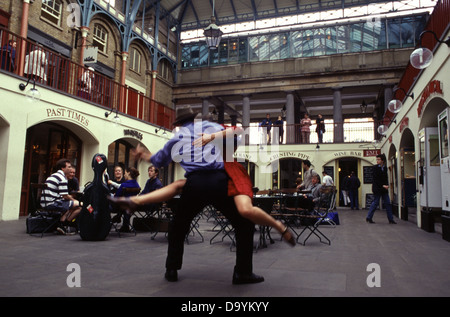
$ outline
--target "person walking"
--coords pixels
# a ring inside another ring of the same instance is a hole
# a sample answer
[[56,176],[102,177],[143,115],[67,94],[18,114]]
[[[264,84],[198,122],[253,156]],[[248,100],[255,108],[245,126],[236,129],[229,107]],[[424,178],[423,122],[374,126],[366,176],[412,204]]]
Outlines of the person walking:
[[374,196],[374,200],[370,206],[369,211],[366,218],[366,222],[374,224],[373,217],[375,210],[379,207],[380,198],[382,199],[385,206],[386,207],[387,217],[390,224],[396,224],[393,218],[392,209],[388,191],[389,186],[387,170],[386,161],[386,156],[383,154],[378,154],[376,157],[377,164],[373,168],[373,178],[372,189]]

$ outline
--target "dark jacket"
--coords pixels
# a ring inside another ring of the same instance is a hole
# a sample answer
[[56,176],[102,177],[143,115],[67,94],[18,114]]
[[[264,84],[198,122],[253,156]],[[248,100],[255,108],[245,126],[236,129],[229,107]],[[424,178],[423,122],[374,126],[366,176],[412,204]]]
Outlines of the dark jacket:
[[383,168],[379,165],[375,165],[373,168],[373,173],[372,192],[375,194],[383,194],[389,192],[382,186],[385,185],[389,185],[388,179],[387,166],[383,166]]
[[354,175],[352,176],[350,176],[347,180],[347,186],[348,190],[357,190],[360,186],[360,180]]
[[162,188],[163,186],[159,178],[156,177],[152,179],[148,179],[143,190],[142,189],[141,195],[144,194],[151,192],[158,189]]

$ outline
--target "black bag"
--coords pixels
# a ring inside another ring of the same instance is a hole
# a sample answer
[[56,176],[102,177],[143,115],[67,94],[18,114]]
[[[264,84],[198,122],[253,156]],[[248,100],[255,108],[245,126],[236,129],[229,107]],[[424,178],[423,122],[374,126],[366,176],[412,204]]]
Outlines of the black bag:
[[37,213],[29,216],[26,220],[26,231],[28,234],[37,233],[43,233],[45,229],[48,233],[56,230],[58,222],[55,220],[61,216],[57,215],[52,215],[48,213]]

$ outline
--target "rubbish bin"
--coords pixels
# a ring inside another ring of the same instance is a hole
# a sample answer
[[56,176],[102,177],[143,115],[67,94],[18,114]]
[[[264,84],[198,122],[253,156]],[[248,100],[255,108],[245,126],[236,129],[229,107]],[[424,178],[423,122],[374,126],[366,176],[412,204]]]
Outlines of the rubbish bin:
[[424,207],[421,211],[421,228],[426,231],[429,232],[435,232],[434,227],[434,220],[432,211],[425,208]]
[[442,225],[442,235],[443,239],[450,242],[450,216],[446,215],[441,215]]

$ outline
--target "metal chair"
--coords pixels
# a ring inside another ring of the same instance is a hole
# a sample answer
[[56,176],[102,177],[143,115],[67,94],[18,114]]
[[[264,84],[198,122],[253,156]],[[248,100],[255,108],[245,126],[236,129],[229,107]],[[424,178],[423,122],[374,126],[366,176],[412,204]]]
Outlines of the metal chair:
[[[135,229],[132,224],[131,219],[131,218],[134,214],[134,211],[130,214],[128,214],[124,211],[120,210],[116,212],[117,211],[115,210],[110,211],[113,213],[117,212],[117,216],[120,218],[120,222],[117,222],[113,221],[114,217],[111,218],[111,225],[121,238],[121,233],[124,233],[124,231],[121,231],[122,227],[119,228],[118,225],[120,223],[124,224],[128,220],[129,224],[130,233],[134,233],[135,236],[137,234]],[[140,191],[140,188],[134,187],[136,188],[123,188],[123,196],[125,197],[129,197],[138,195]],[[128,219],[126,219],[127,216]]]
[[[319,239],[321,243],[326,243],[331,245],[331,241],[323,232],[319,230],[319,226],[324,222],[330,221],[327,218],[328,213],[334,209],[336,197],[336,188],[333,186],[323,186],[320,190],[321,193],[320,198],[315,210],[312,214],[299,214],[298,216],[301,222],[301,224],[305,226],[303,230],[300,233],[297,238],[297,242],[302,234],[308,229],[309,233],[306,237],[301,244],[305,245],[307,241],[312,234],[316,235]],[[323,237],[324,241],[321,241]]]

